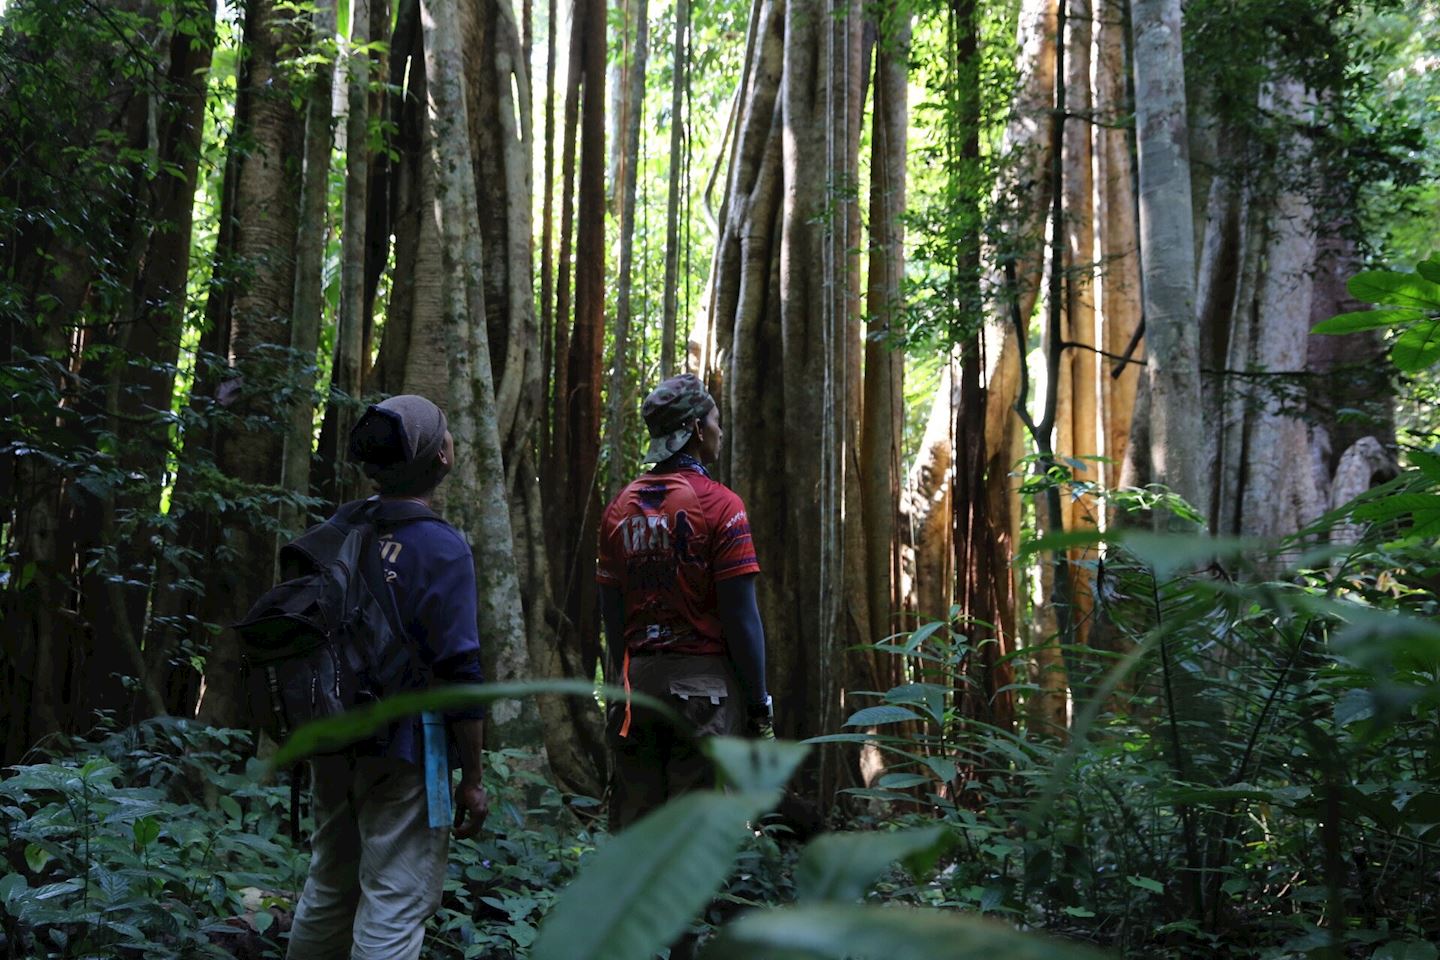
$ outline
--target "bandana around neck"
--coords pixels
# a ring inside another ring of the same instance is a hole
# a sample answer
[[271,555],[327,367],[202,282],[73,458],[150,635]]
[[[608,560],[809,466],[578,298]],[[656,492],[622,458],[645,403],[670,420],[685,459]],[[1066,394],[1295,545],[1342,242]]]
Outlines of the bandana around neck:
[[[681,452],[673,455],[662,464],[657,466],[656,472],[670,472],[677,470],[689,470],[709,478],[709,473],[699,459],[687,453]],[[663,471],[658,467],[666,467]]]

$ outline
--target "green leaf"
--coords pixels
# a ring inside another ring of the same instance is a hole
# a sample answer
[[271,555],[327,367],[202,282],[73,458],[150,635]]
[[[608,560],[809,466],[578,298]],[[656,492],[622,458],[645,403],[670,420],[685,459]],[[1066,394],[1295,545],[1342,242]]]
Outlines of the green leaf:
[[1357,273],[1347,284],[1347,289],[1354,298],[1366,302],[1427,310],[1440,310],[1440,285],[1418,275],[1386,270],[1373,270]]
[[1410,461],[1421,473],[1426,479],[1434,483],[1440,484],[1440,456],[1428,451],[1412,451],[1407,454]]
[[27,865],[32,873],[40,873],[48,863],[54,859],[53,855],[37,844],[31,843],[25,847],[24,856]]
[[1378,948],[1372,955],[1371,960],[1437,960],[1437,947],[1425,941],[1411,940],[1413,941],[1392,941]]
[[1236,556],[1260,546],[1260,541],[1251,538],[1209,537],[1197,535],[1166,534],[1134,529],[1121,532],[1121,541],[1134,556],[1152,569],[1157,579],[1164,580],[1181,571],[1203,567],[1220,558]]
[[928,784],[932,782],[930,778],[923,775],[911,773],[889,773],[880,777],[876,783],[877,787],[888,789],[904,789]]
[[1385,521],[1412,514],[1417,516],[1440,512],[1440,495],[1411,493],[1412,494],[1393,494],[1382,499],[1371,501],[1361,504],[1354,509],[1353,516],[1358,519],[1373,521]]
[[532,960],[622,960],[651,956],[679,935],[710,900],[732,868],[736,851],[746,834],[748,824],[774,803],[774,792],[729,794],[707,791],[687,794],[663,806],[605,844],[584,865],[547,914],[531,955]]
[[1429,320],[1417,324],[1406,330],[1396,337],[1391,349],[1391,360],[1401,372],[1411,373],[1426,369],[1440,359],[1440,321]]
[[23,874],[13,873],[0,877],[0,903],[7,903],[17,898],[25,892],[28,888],[27,880]]
[[257,932],[263,935],[274,923],[274,915],[268,911],[261,910],[256,912],[253,917],[253,924]]
[[1132,875],[1127,877],[1127,882],[1132,886],[1158,894],[1163,894],[1164,888],[1162,884],[1155,880],[1149,878]]
[[1088,547],[1104,542],[1107,538],[1104,532],[1093,527],[1048,534],[1040,537],[1023,540],[1017,559],[1023,559],[1035,553],[1043,551],[1060,551],[1078,547]]
[[1426,315],[1423,311],[1409,308],[1383,308],[1354,311],[1340,314],[1317,323],[1311,329],[1312,333],[1326,335],[1339,335],[1381,329],[1386,329],[1411,323],[1423,319]]
[[750,913],[727,927],[705,956],[706,960],[753,960],[783,952],[818,958],[844,958],[864,956],[894,960],[995,960],[1090,960],[1104,955],[1088,948],[1047,937],[1017,932],[1008,926],[971,915],[932,909],[851,905],[817,904]]
[[[497,700],[552,694],[592,697],[599,693],[622,700],[627,694],[623,688],[599,687],[586,680],[542,679],[516,682],[446,686],[388,697],[364,708],[307,724],[295,731],[270,760],[270,769],[282,767],[316,753],[334,752],[399,720],[429,710],[443,712],[487,704]],[[660,712],[682,726],[686,722],[662,701],[636,693],[631,696],[632,702]]]
[[142,849],[147,847],[157,839],[160,833],[160,825],[156,817],[143,817],[134,821],[132,828],[136,846]]
[[954,839],[952,834],[941,825],[924,828],[886,832],[848,832],[824,834],[811,841],[802,852],[795,875],[797,901],[848,902],[858,900],[883,872],[897,860],[921,857],[915,862],[917,876],[932,867],[935,860]]
[[788,741],[768,741],[729,737],[712,737],[702,741],[702,748],[716,764],[726,785],[745,793],[759,793],[781,790],[810,751],[808,746]]
[[1440,284],[1440,259],[1436,259],[1433,253],[1431,257],[1421,261],[1417,264],[1416,271],[1422,278],[1436,284]]
[[1334,720],[1337,727],[1342,727],[1357,721],[1371,718],[1374,714],[1374,697],[1371,691],[1366,689],[1352,689],[1347,691],[1334,702]]
[[868,726],[881,725],[923,719],[920,715],[906,708],[892,705],[880,705],[862,709],[856,712],[845,722],[844,726]]

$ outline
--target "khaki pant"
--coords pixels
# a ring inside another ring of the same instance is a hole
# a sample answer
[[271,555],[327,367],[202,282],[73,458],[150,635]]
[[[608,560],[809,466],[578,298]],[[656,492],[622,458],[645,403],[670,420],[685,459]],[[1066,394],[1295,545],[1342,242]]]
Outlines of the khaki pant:
[[688,791],[713,787],[715,780],[713,764],[698,748],[699,737],[741,734],[744,726],[744,710],[732,667],[726,657],[676,654],[632,656],[629,668],[631,690],[664,701],[693,726],[694,732],[678,728],[655,712],[634,707],[628,737],[618,736],[623,716],[623,703],[611,710],[607,733],[612,751],[613,764],[610,809],[610,829],[617,832],[670,799]]
[[424,777],[419,767],[398,759],[325,757],[311,760],[315,822],[310,871],[297,907],[287,955],[292,960],[414,960],[420,955],[425,923],[439,907],[447,865],[449,830],[429,828]]

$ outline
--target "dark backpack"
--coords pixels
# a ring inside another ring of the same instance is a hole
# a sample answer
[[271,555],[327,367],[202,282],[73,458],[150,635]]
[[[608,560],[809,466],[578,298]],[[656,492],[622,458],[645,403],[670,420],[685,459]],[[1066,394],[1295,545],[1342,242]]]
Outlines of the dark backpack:
[[407,503],[400,517],[377,522],[374,499],[344,504],[333,517],[280,548],[281,582],[261,596],[235,628],[241,642],[242,686],[254,721],[280,743],[305,722],[335,715],[416,685],[419,658],[401,620],[381,560],[379,536],[401,522],[438,517],[419,503]]

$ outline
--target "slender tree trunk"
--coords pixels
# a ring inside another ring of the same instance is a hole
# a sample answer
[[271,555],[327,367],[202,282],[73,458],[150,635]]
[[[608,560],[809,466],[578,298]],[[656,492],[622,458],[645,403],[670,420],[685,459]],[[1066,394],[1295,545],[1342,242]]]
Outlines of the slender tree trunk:
[[[1137,141],[1138,145],[1140,246],[1143,275],[1150,413],[1150,458],[1155,480],[1164,483],[1191,503],[1204,506],[1207,500],[1195,439],[1201,435],[1198,331],[1195,312],[1195,267],[1193,214],[1191,204],[1184,68],[1181,40],[1181,5],[1179,0],[1134,0],[1133,9]],[[1174,524],[1175,517],[1157,515],[1157,524]]]
[[1101,331],[1101,348],[1111,356],[1100,359],[1104,433],[1100,440],[1109,463],[1104,467],[1103,478],[1106,487],[1116,488],[1126,452],[1141,364],[1120,364],[1112,358],[1122,356],[1133,338],[1141,312],[1136,213],[1128,135],[1120,122],[1133,111],[1126,95],[1126,59],[1124,25],[1118,4],[1101,4],[1096,22],[1096,48],[1094,107],[1096,114],[1094,170],[1097,202],[1096,216],[1095,259],[1100,271],[1097,300]]
[[666,216],[665,260],[660,367],[661,379],[674,375],[677,332],[678,292],[680,248],[680,212],[681,186],[688,158],[684,108],[685,95],[689,85],[690,0],[676,0],[669,148],[669,163]]
[[351,32],[349,50],[345,59],[347,78],[346,159],[339,309],[337,315],[330,398],[334,410],[335,464],[335,487],[330,496],[339,503],[361,493],[364,486],[345,455],[349,434],[359,414],[364,385],[365,270],[367,203],[369,180],[369,55],[363,48],[369,43],[369,0],[351,0]]
[[620,228],[613,363],[609,379],[607,426],[607,447],[609,455],[609,477],[606,499],[620,490],[629,460],[623,448],[629,425],[631,406],[627,379],[628,355],[631,320],[632,277],[636,208],[636,193],[645,86],[648,38],[648,17],[647,0],[627,0],[634,10],[635,23],[630,57],[620,80],[628,89],[621,102],[623,113],[619,120],[621,143],[617,144]]
[[[324,307],[323,271],[327,230],[329,174],[333,138],[331,108],[335,65],[326,58],[315,67],[306,92],[305,135],[300,203],[300,222],[297,236],[294,302],[290,347],[295,397],[288,410],[288,427],[283,440],[281,487],[291,496],[303,496],[309,493],[314,426],[314,388],[316,376],[316,354]],[[321,0],[312,13],[313,41],[331,41],[336,34],[334,0]],[[281,504],[281,527],[293,533],[304,527],[307,513],[296,504]]]
[[[875,641],[900,630],[899,547],[896,524],[899,508],[903,352],[893,340],[901,335],[902,282],[904,271],[904,216],[906,192],[906,142],[908,123],[908,65],[910,34],[909,11],[885,7],[876,13],[880,31],[876,46],[869,220],[870,242],[861,444],[857,481],[861,491],[865,541],[865,580]],[[887,683],[895,658],[879,653],[885,660],[875,662],[876,679]]]

